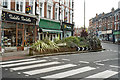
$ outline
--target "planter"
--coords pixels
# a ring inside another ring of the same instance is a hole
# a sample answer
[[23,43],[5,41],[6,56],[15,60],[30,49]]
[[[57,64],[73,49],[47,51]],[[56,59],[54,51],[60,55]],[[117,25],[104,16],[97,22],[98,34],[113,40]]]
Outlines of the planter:
[[23,51],[24,49],[24,47],[17,47],[17,51]]

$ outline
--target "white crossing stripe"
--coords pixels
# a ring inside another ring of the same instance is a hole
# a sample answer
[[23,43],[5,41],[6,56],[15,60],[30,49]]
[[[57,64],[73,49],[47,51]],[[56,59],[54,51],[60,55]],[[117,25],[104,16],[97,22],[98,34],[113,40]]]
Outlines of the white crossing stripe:
[[32,59],[25,59],[12,61],[1,62],[0,64],[6,64],[19,62],[28,61],[37,60],[34,58]]
[[46,76],[40,78],[63,78],[74,75],[85,72],[96,69],[96,68],[91,67],[87,66],[88,67],[84,67],[72,70],[60,73]]
[[70,61],[69,59],[68,59],[63,59],[61,60]]
[[68,68],[76,66],[77,65],[69,64],[65,64],[67,65],[63,65],[51,67],[47,68],[34,70],[25,72],[23,72],[24,74],[33,75],[44,73],[57,70]]
[[84,61],[78,61],[81,63],[87,63],[88,64],[90,62]]
[[10,68],[10,69],[15,71],[20,70],[28,69],[32,68],[45,66],[57,64],[60,64],[60,62],[56,62],[58,61],[54,62],[51,62],[39,64],[30,65],[26,66],[18,67]]
[[114,75],[118,74],[118,72],[107,70],[102,72],[86,77],[87,78],[108,78]]
[[12,64],[2,65],[2,67],[11,67],[20,65],[29,64],[42,62],[46,62],[48,60],[36,60],[38,61],[33,61],[20,63]]

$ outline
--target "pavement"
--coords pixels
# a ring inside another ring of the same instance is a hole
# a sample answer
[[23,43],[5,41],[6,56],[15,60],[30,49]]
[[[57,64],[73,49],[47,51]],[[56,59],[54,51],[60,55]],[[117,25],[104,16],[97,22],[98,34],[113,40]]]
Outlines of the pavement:
[[0,53],[1,55],[2,61],[11,60],[15,59],[19,59],[28,58],[29,56],[28,55],[28,51],[26,50],[24,51],[18,51],[5,53]]

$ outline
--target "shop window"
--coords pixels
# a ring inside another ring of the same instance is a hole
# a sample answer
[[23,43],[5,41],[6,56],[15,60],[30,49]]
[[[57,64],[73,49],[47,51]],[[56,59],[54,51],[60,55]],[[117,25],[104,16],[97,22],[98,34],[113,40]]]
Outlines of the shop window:
[[2,4],[4,8],[8,8],[8,0],[3,0]]

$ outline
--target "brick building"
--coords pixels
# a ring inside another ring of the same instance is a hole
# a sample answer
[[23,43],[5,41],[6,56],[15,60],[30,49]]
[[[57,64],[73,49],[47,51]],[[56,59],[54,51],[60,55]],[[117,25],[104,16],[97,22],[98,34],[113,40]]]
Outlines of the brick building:
[[0,44],[1,46],[3,45],[6,47],[18,47],[22,45],[25,46],[29,45],[39,39],[42,39],[47,38],[51,40],[54,40],[55,37],[62,38],[66,37],[74,35],[73,34],[73,29],[74,25],[73,21],[74,9],[74,1],[72,0],[2,0],[1,2],[2,6],[2,10],[1,17],[2,18],[1,22],[1,26],[0,33],[1,33],[0,38],[2,44]]
[[96,36],[97,36],[102,40],[116,42],[118,42],[119,38],[120,39],[119,35],[120,37],[120,8],[119,8],[115,10],[114,9],[113,7],[111,10],[111,12],[105,14],[103,11],[103,13],[98,15],[98,14],[95,15],[97,16],[89,20],[89,27],[88,31],[89,29],[89,34]]
[[81,35],[81,33],[84,28],[80,27],[82,28],[74,28],[74,36],[80,37]]

